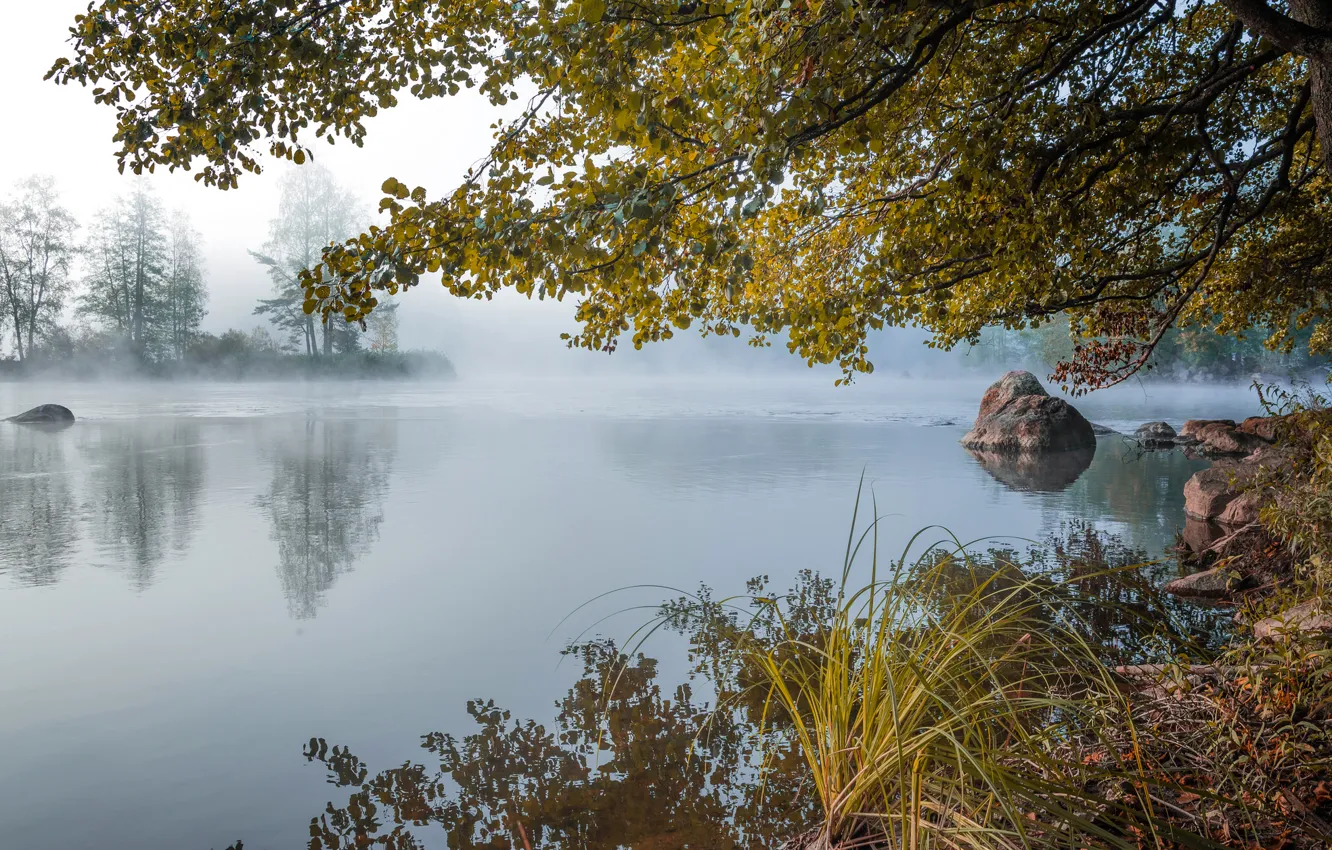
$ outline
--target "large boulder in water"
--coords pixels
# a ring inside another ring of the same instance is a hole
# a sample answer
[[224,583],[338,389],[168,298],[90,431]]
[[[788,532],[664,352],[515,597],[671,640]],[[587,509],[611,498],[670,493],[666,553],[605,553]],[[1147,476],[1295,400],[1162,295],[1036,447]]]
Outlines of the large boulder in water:
[[964,447],[976,451],[1010,453],[1044,453],[1096,448],[1096,437],[1091,423],[1066,401],[1050,396],[1035,376],[1025,371],[1011,371],[989,387],[983,397],[979,414],[971,430],[962,440]]
[[75,417],[69,409],[60,405],[50,404],[44,404],[18,415],[11,417],[6,421],[22,424],[62,424],[74,422]]
[[9,418],[7,421],[22,424],[51,424],[72,423],[75,419],[73,413],[66,407],[54,404],[44,404]]

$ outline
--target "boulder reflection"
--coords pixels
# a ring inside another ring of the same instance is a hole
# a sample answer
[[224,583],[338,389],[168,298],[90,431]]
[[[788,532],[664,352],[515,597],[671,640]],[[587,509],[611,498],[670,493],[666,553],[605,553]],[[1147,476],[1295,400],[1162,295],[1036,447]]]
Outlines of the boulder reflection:
[[308,420],[292,425],[284,423],[282,431],[265,437],[271,473],[268,489],[255,501],[272,526],[271,537],[277,543],[279,577],[292,616],[299,618],[313,618],[338,576],[350,571],[378,540],[391,469],[396,455],[396,422],[379,420]]
[[1091,465],[1096,453],[1095,448],[1035,454],[1026,453],[1010,454],[973,450],[967,450],[990,475],[1013,490],[1028,492],[1059,492],[1071,486]]

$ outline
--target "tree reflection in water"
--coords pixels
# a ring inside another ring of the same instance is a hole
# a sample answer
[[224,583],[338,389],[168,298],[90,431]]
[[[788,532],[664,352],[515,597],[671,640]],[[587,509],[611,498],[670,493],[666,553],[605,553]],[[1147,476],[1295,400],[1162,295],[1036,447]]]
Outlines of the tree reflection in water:
[[21,584],[34,586],[55,584],[69,563],[79,537],[74,492],[66,465],[65,450],[72,440],[54,429],[6,426],[0,437],[0,572],[14,575]]
[[114,562],[127,568],[134,584],[141,589],[147,588],[155,578],[157,567],[170,555],[180,555],[188,551],[196,523],[207,463],[198,423],[185,419],[160,423],[138,423],[107,425],[95,431],[95,438],[83,447],[90,470],[88,486],[90,497],[84,511],[91,525],[91,537],[99,549],[112,557]]
[[[817,819],[817,803],[803,763],[771,723],[760,741],[764,694],[744,686],[750,680],[736,651],[743,640],[773,645],[785,628],[815,645],[834,608],[835,583],[806,570],[780,602],[780,611],[767,604],[748,612],[718,599],[707,589],[663,606],[661,623],[688,638],[691,676],[678,685],[659,682],[656,661],[639,653],[628,658],[608,642],[592,642],[568,650],[583,663],[582,675],[560,703],[553,729],[515,718],[491,701],[475,700],[467,705],[477,728],[461,736],[433,732],[422,739],[430,764],[410,762],[375,774],[353,753],[315,737],[303,750],[307,759],[327,767],[329,782],[350,792],[347,800],[311,818],[309,847],[315,850],[379,847],[397,850],[445,845],[452,850],[519,847],[586,848],[770,848],[799,833]],[[1081,525],[1026,556],[998,550],[957,565],[949,580],[963,583],[1012,567],[1046,576],[1101,646],[1106,663],[1127,663],[1153,647],[1215,644],[1223,633],[1220,622],[1204,611],[1164,600],[1133,572],[1106,572],[1135,562],[1141,555]],[[763,578],[749,583],[750,596],[770,596]]]
[[272,439],[272,475],[268,489],[255,501],[271,523],[273,540],[277,543],[281,584],[292,616],[303,619],[315,616],[325,594],[340,575],[350,571],[379,538],[379,528],[384,519],[383,505],[396,452],[396,423],[392,421],[310,419]]

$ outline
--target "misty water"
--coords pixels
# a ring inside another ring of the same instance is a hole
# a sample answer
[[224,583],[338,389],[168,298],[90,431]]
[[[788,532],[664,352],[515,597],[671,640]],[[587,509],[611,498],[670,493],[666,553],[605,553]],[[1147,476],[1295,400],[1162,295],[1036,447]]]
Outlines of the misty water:
[[[0,414],[47,402],[66,403],[80,420],[59,432],[0,425],[0,812],[6,848],[221,848],[240,838],[247,848],[302,848],[328,801],[348,799],[302,751],[312,737],[349,746],[364,760],[382,768],[420,758],[421,734],[469,731],[468,699],[492,699],[518,716],[548,722],[579,671],[559,651],[579,631],[621,638],[651,614],[645,608],[597,623],[612,610],[662,601],[671,591],[640,587],[560,621],[583,602],[616,588],[643,584],[737,592],[756,574],[786,588],[803,568],[837,572],[862,472],[885,518],[882,537],[891,549],[924,525],[943,524],[961,539],[1006,535],[1018,547],[1084,519],[1153,554],[1166,550],[1184,524],[1182,487],[1202,464],[1175,452],[1144,454],[1122,436],[1101,437],[1095,456],[1059,470],[988,468],[957,444],[975,414],[985,381],[871,380],[839,390],[824,376],[808,379],[468,380],[439,384],[0,384]],[[1251,390],[1133,384],[1077,402],[1091,420],[1125,431],[1153,418],[1240,417],[1258,412]],[[659,653],[663,677],[684,667],[667,649]]]

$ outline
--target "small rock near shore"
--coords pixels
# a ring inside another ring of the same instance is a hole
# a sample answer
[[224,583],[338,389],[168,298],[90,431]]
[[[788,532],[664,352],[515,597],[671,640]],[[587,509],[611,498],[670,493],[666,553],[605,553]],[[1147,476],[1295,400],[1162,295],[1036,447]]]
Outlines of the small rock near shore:
[[1235,527],[1249,525],[1257,520],[1261,504],[1260,494],[1252,491],[1246,491],[1235,498],[1228,504],[1217,518],[1218,522],[1224,525]]
[[44,404],[12,417],[5,421],[22,424],[44,424],[67,423],[75,421],[73,413],[66,407],[54,404]]
[[1241,556],[1262,548],[1269,540],[1266,533],[1257,522],[1253,522],[1229,532],[1213,542],[1203,550],[1203,554],[1219,559]]
[[1294,606],[1274,616],[1263,619],[1254,624],[1254,636],[1259,639],[1281,639],[1284,635],[1300,632],[1332,632],[1332,613],[1320,613],[1318,600],[1311,600]]
[[1218,567],[1174,579],[1162,587],[1163,591],[1174,595],[1211,598],[1225,597],[1237,585],[1227,569]]
[[1203,453],[1215,456],[1238,456],[1247,455],[1269,444],[1267,440],[1255,434],[1244,431],[1231,420],[1191,420],[1186,422],[1175,439],[1176,443],[1193,446]]
[[1173,445],[1177,435],[1175,429],[1163,420],[1144,424],[1135,430],[1134,437],[1140,442],[1147,445]]
[[1255,436],[1269,443],[1276,442],[1277,430],[1283,418],[1279,416],[1271,416],[1269,417],[1250,417],[1242,421],[1238,427],[1241,432]]
[[989,387],[983,397],[979,414],[971,430],[961,441],[966,448],[979,451],[1041,453],[1095,448],[1096,438],[1091,423],[1066,401],[1050,396],[1035,376],[1026,371],[1011,371]]
[[1235,420],[1219,420],[1200,419],[1186,421],[1179,430],[1177,437],[1179,442],[1199,442],[1198,432],[1207,426],[1221,424],[1235,429],[1236,425]]

